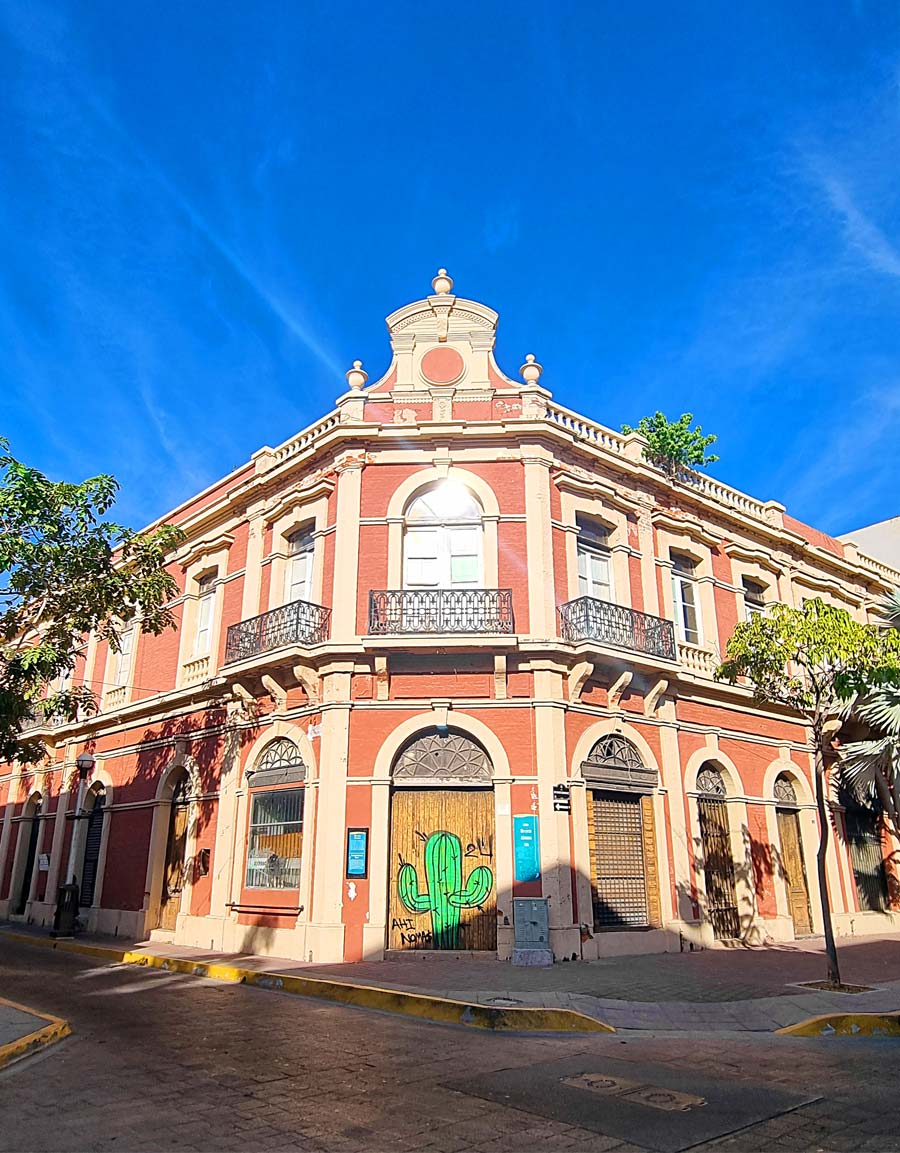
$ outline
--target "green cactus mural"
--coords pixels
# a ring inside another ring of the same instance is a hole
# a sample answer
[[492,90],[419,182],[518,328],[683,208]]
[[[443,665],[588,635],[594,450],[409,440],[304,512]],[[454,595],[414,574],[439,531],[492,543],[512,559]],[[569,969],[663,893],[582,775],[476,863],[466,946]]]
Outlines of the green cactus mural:
[[440,950],[456,950],[461,948],[460,935],[460,909],[482,906],[493,886],[493,873],[487,866],[481,865],[473,869],[464,888],[462,884],[462,852],[460,839],[452,833],[440,831],[431,834],[425,845],[425,891],[420,893],[417,871],[414,865],[405,862],[401,865],[398,876],[398,892],[403,905],[412,913],[430,912],[433,932],[432,948]]

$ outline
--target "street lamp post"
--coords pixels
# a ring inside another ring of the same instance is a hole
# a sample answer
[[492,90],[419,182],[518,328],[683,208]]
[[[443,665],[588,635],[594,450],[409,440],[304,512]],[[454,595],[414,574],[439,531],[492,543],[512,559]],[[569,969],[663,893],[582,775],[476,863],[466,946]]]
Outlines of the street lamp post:
[[84,752],[76,758],[76,765],[79,775],[77,795],[75,809],[75,822],[70,843],[67,869],[65,875],[66,883],[75,883],[75,872],[82,839],[81,833],[83,822],[83,808],[87,785],[87,780],[95,765],[95,759],[90,753]]

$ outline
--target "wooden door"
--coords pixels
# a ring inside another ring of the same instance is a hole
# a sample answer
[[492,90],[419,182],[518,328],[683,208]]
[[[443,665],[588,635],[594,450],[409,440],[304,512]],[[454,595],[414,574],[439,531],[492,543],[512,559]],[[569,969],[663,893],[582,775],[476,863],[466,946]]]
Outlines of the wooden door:
[[388,920],[388,948],[392,950],[496,950],[496,884],[494,843],[493,791],[489,789],[395,789],[391,803],[391,859]]
[[30,820],[25,868],[21,881],[21,885],[18,902],[15,911],[19,915],[24,914],[28,900],[37,850],[40,827],[40,821],[36,813]]
[[186,782],[182,782],[176,787],[171,806],[158,927],[167,930],[175,930],[184,880],[189,811]]
[[712,925],[715,937],[724,940],[736,939],[741,935],[737,907],[734,868],[726,803],[721,800],[703,797],[698,800],[698,810],[704,860],[704,875],[706,890],[706,916]]
[[812,931],[810,909],[799,822],[799,814],[796,810],[778,809],[776,811],[784,875],[788,894],[789,907],[794,926],[795,936],[811,935]]

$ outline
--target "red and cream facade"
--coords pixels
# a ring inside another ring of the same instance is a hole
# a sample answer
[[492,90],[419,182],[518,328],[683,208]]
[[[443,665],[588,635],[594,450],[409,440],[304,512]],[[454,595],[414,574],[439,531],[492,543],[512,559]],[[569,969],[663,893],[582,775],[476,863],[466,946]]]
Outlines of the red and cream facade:
[[[552,952],[568,958],[680,948],[683,942],[786,940],[821,928],[815,864],[816,824],[806,732],[790,715],[756,706],[745,688],[718,684],[712,674],[736,621],[765,603],[821,596],[863,619],[900,573],[796,521],[774,502],[762,503],[707,477],[675,484],[642,459],[642,438],[617,434],[554,403],[532,356],[513,380],[494,361],[497,313],[457,296],[442,271],[429,295],[387,318],[393,357],[385,376],[370,385],[358,361],[334,412],[276,449],[263,448],[246,464],[169,515],[187,534],[170,567],[179,584],[175,632],[133,638],[118,657],[92,637],[73,674],[100,693],[101,711],[83,722],[42,730],[50,759],[38,768],[7,767],[0,781],[0,915],[47,925],[70,866],[87,892],[82,918],[95,931],[136,938],[151,934],[207,949],[268,953],[319,962],[379,958],[392,949],[513,950],[513,898],[547,898]],[[835,803],[827,880],[840,934],[867,934],[897,927],[886,833]],[[76,757],[85,750],[96,758],[78,815]]]

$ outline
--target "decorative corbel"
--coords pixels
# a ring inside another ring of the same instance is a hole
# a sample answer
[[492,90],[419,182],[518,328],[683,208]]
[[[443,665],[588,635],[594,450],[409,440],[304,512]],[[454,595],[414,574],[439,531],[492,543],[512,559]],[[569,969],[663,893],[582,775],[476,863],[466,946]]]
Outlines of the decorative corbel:
[[651,718],[655,714],[659,704],[668,687],[668,680],[660,677],[645,696],[644,703],[644,715]]
[[570,671],[568,675],[568,691],[570,700],[579,700],[584,689],[594,672],[594,666],[592,662],[585,660],[577,663]]
[[627,670],[620,674],[609,690],[608,697],[608,708],[615,709],[619,708],[621,697],[632,681],[633,675],[633,671]]
[[286,709],[287,695],[287,690],[274,677],[267,673],[262,673],[261,680],[263,686],[270,694],[275,702],[276,712],[282,712]]
[[320,696],[319,687],[319,679],[314,671],[303,665],[295,665],[292,669],[293,676],[306,692],[310,703],[315,704],[319,703]]

